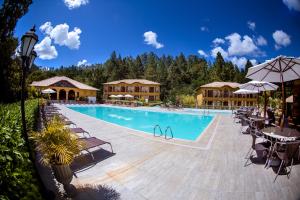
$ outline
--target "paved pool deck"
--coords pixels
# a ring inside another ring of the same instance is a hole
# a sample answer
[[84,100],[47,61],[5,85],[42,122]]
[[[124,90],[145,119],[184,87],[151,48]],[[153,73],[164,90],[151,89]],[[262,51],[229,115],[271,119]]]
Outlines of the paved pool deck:
[[[78,187],[86,184],[101,185],[111,188],[120,194],[120,199],[153,199],[157,200],[164,199],[232,199],[260,199],[264,200],[285,199],[300,199],[300,165],[294,165],[290,180],[284,175],[279,176],[274,184],[275,172],[271,169],[264,169],[264,164],[254,164],[244,167],[245,156],[250,147],[252,140],[249,135],[243,135],[239,133],[239,124],[234,123],[231,115],[217,115],[198,141],[194,142],[169,140],[155,137],[122,127],[116,126],[72,110],[63,105],[57,105],[61,108],[60,112],[82,128],[88,131],[91,135],[103,140],[111,142],[115,154],[109,154],[110,147],[103,146],[103,150],[95,153],[97,162],[83,170],[76,172],[77,178],[73,178],[72,184]],[[98,199],[97,194],[79,193],[76,199]],[[78,161],[79,165],[87,166],[87,159],[82,161]],[[74,167],[79,170],[79,166]]]

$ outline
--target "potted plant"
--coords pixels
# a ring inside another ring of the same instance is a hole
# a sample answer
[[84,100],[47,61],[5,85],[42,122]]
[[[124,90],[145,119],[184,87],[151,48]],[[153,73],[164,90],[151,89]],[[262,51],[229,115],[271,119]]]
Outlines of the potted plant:
[[66,128],[59,117],[54,117],[41,132],[35,132],[31,134],[31,139],[35,142],[37,150],[41,153],[41,160],[40,160],[43,165],[51,167],[53,171],[55,177],[57,181],[63,184],[65,190],[67,194],[71,196],[75,194],[74,187],[70,183],[73,177],[73,174],[70,168],[70,165],[74,159],[80,152],[82,148],[82,143],[78,139],[77,135],[71,132],[70,129]]

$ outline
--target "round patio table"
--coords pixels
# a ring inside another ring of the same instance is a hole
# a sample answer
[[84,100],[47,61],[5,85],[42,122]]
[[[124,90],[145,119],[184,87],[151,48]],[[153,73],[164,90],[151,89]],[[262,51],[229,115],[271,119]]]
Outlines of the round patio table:
[[283,128],[283,130],[279,127],[267,127],[269,128],[264,128],[262,131],[265,136],[270,137],[277,140],[282,141],[294,141],[300,139],[300,132],[295,129],[289,128]]
[[[283,130],[279,127],[269,127],[263,129],[262,132],[267,139],[272,143],[273,143],[272,146],[275,147],[273,144],[277,142],[288,144],[295,147],[292,148],[299,148],[299,143],[293,143],[299,141],[300,137],[300,132],[295,129],[289,128],[283,128]],[[277,157],[273,157],[273,153],[272,153],[275,149],[273,148],[267,159],[267,168],[271,166],[279,166],[280,162],[280,159],[276,156]],[[285,152],[289,155],[291,153],[289,152]]]

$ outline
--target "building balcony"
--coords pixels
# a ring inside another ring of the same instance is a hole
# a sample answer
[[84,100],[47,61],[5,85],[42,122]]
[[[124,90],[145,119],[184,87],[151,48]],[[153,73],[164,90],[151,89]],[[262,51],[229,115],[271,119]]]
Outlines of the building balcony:
[[109,91],[111,92],[107,91],[104,91],[104,94],[109,95],[116,95],[120,94],[125,95],[125,94],[138,95],[160,95],[160,92],[145,92],[139,91],[141,92],[137,92],[123,91],[125,92],[119,91]]

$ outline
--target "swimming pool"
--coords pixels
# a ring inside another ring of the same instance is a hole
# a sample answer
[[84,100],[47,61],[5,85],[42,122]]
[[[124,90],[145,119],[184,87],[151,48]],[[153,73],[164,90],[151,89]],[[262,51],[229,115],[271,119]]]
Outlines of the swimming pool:
[[[148,134],[153,134],[154,126],[158,124],[161,128],[163,133],[168,126],[170,126],[173,132],[174,138],[194,141],[197,139],[213,119],[213,116],[206,116],[194,114],[184,114],[172,112],[163,112],[143,110],[134,109],[126,108],[113,107],[99,106],[68,106],[68,108],[81,113],[115,124],[129,128],[137,130],[142,131]],[[159,130],[157,130],[156,134],[160,134]]]

